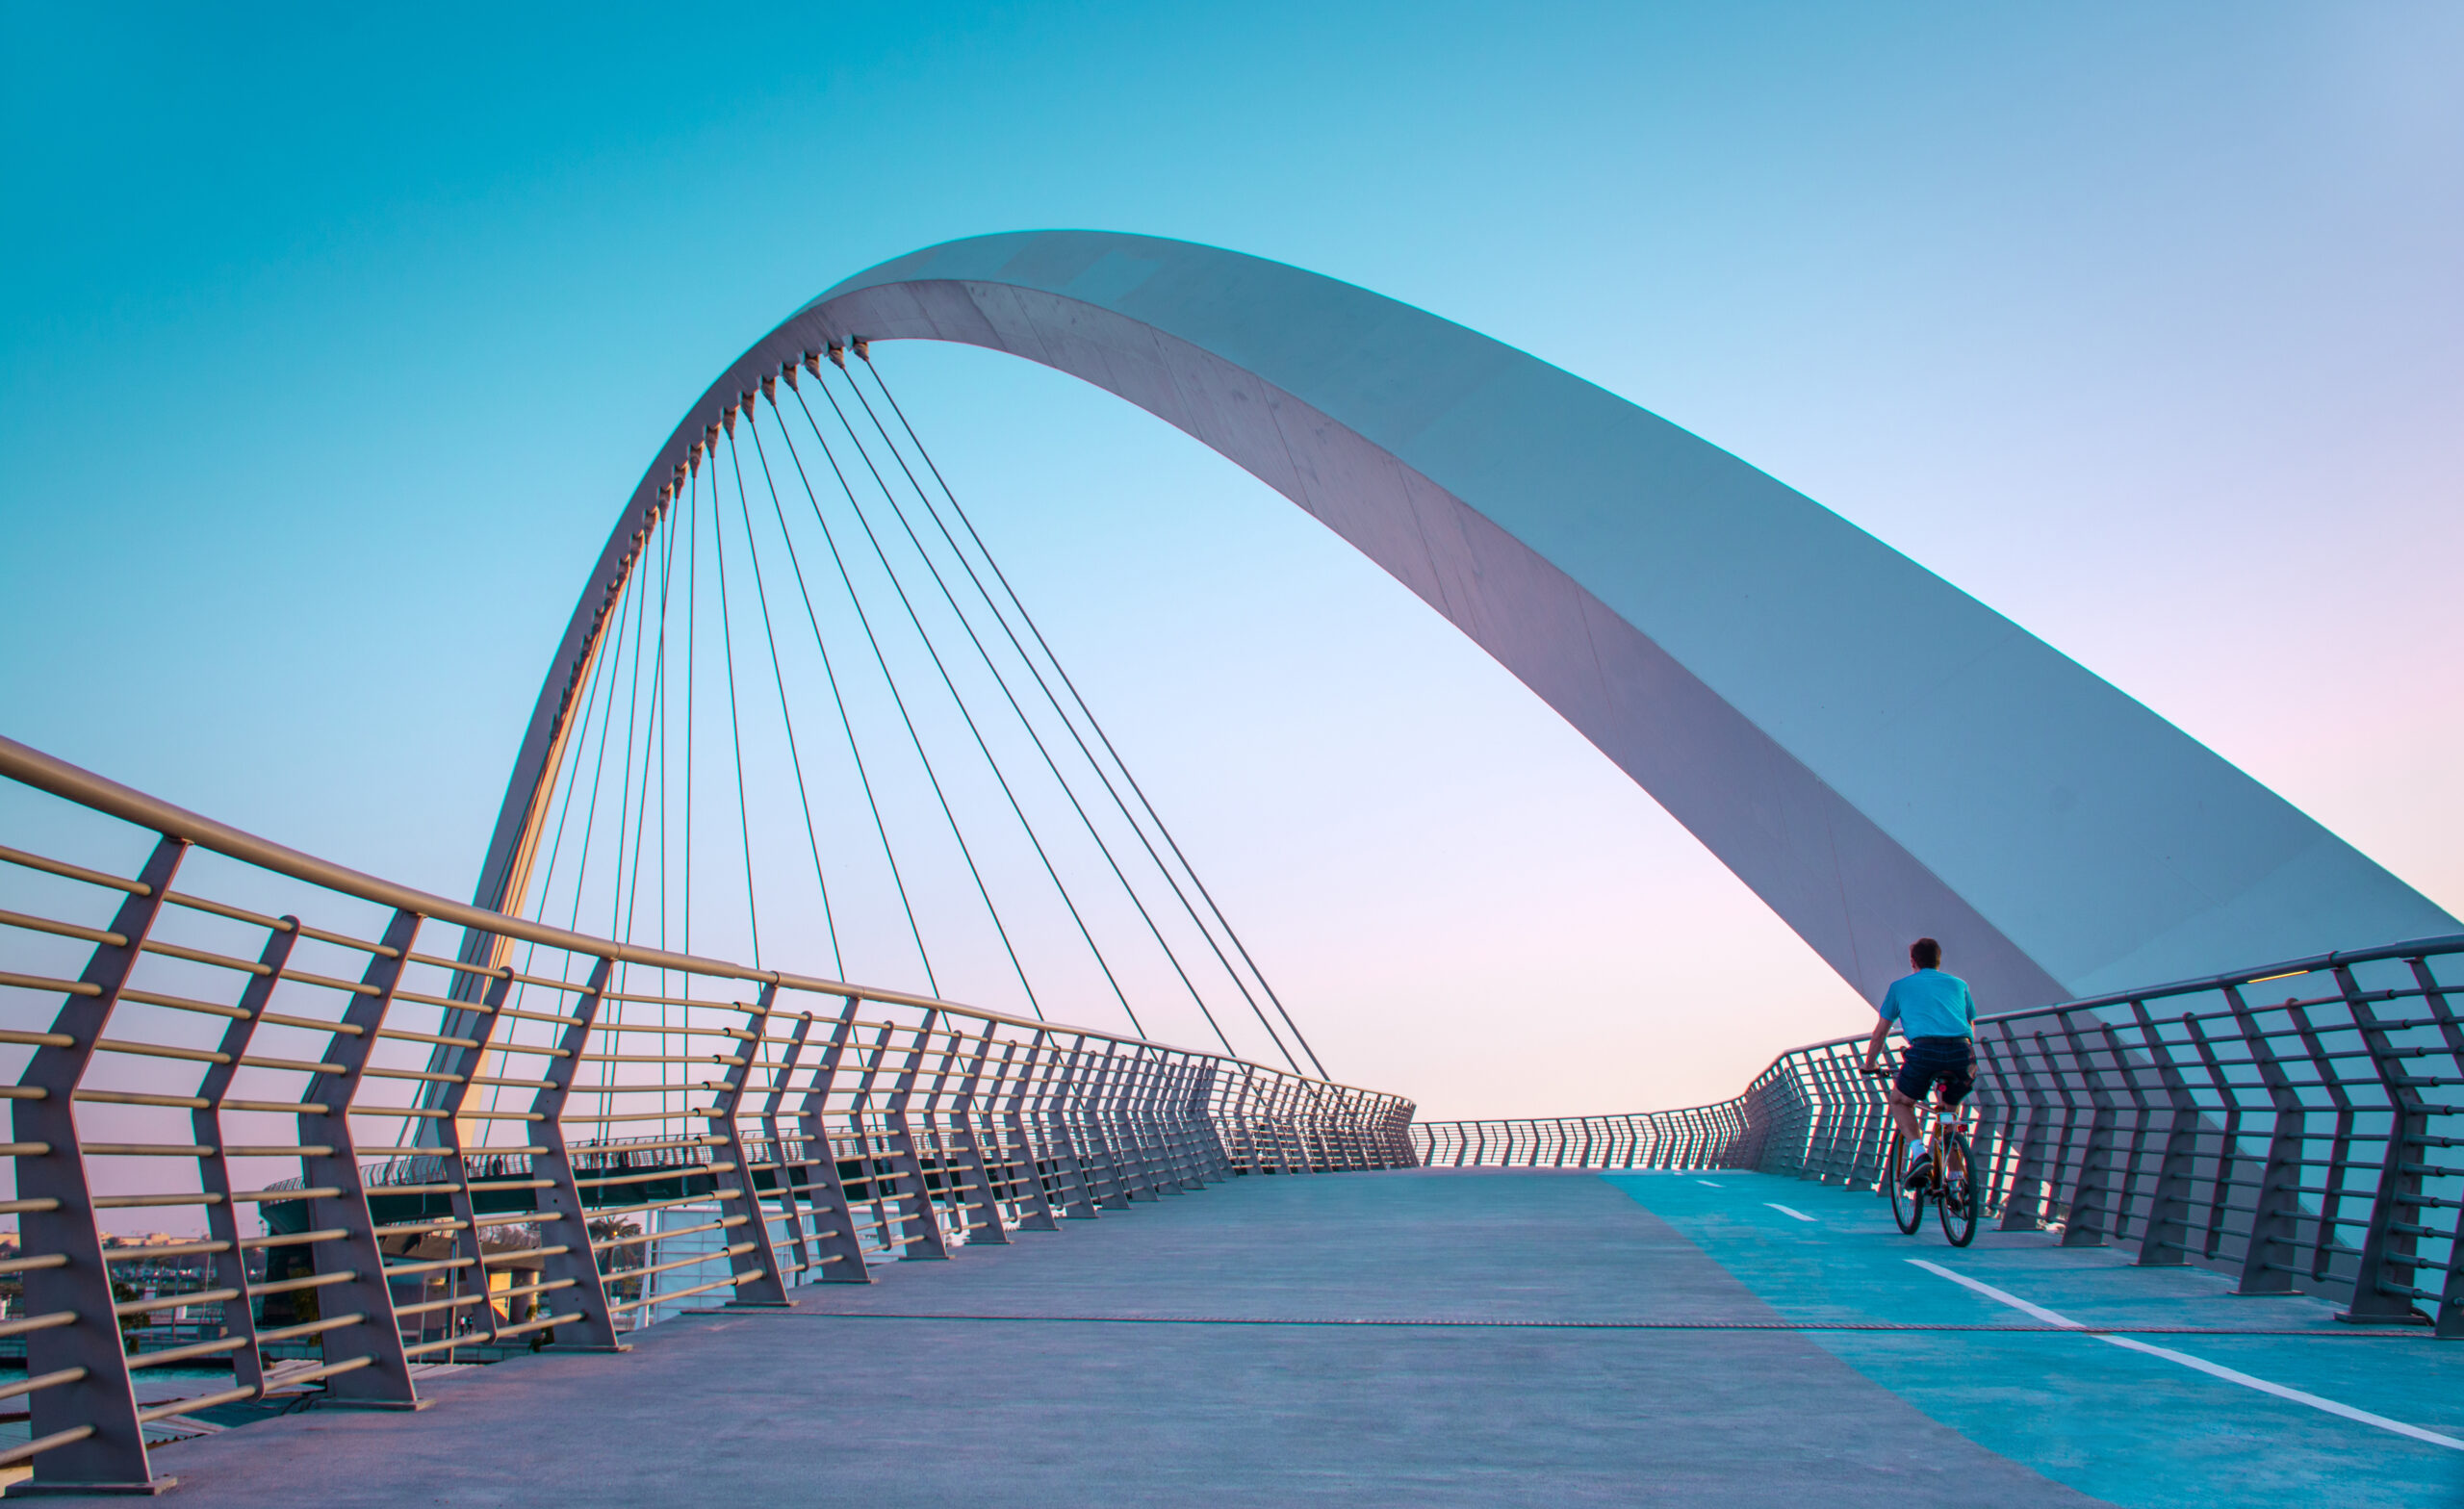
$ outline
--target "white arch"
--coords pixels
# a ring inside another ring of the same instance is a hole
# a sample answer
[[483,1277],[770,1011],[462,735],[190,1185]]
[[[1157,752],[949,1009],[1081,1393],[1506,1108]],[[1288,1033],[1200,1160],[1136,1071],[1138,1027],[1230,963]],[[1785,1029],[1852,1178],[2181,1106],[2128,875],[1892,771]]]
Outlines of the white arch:
[[2203,975],[2265,959],[2455,931],[2456,920],[2181,730],[1992,611],[1826,509],[1702,439],[1549,364],[1424,312],[1300,269],[1202,245],[1110,233],[1056,231],[972,238],[918,251],[845,280],[783,323],[712,384],[652,465],[585,589],[526,735],[475,899],[492,908],[519,899],[566,723],[606,605],[675,467],[723,411],[786,364],[850,340],[942,339],[1004,350],[1103,386],[1200,439],[1312,513],[1461,627],[1645,787],[1869,999],[1903,967],[1907,939],[1931,933],[1996,1010]]

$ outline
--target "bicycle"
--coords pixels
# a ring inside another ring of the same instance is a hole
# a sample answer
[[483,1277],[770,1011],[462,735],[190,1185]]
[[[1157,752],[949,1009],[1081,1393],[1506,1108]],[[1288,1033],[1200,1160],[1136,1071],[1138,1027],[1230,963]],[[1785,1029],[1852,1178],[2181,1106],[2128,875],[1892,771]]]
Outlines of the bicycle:
[[[1945,1238],[1954,1247],[1969,1246],[1975,1236],[1979,1200],[1973,1185],[1970,1143],[1964,1130],[1965,1108],[1930,1100],[1917,1106],[1920,1132],[1933,1156],[1926,1179],[1912,1189],[1907,1185],[1908,1144],[1892,1128],[1889,1138],[1891,1147],[1883,1181],[1891,1204],[1894,1220],[1902,1234],[1913,1236],[1923,1221],[1924,1205],[1932,1199]],[[1875,1070],[1872,1077],[1886,1078],[1883,1071]]]

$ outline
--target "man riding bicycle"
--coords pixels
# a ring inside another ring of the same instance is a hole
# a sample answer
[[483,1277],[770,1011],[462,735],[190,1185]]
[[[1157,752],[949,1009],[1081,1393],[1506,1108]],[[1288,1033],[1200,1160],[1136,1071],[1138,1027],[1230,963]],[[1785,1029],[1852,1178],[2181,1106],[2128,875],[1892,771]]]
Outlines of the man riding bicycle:
[[1909,1145],[1909,1170],[1904,1183],[1912,1189],[1923,1186],[1931,1176],[1931,1155],[1924,1145],[1916,1109],[1929,1090],[1938,1087],[1944,1106],[1959,1105],[1973,1086],[1973,1022],[1977,1011],[1966,982],[1939,970],[1940,947],[1933,938],[1919,938],[1909,952],[1914,972],[1891,983],[1878,1010],[1880,1018],[1866,1047],[1862,1068],[1869,1075],[1877,1073],[1877,1060],[1893,1023],[1899,1024],[1908,1046],[1887,1092],[1890,1118]]

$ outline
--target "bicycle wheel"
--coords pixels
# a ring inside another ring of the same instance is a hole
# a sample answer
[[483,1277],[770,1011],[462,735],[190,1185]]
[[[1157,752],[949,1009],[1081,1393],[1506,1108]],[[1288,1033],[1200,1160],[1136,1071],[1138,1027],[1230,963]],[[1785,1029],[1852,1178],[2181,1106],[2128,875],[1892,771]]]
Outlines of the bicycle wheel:
[[1891,1135],[1892,1149],[1884,1176],[1895,1222],[1903,1234],[1913,1235],[1921,1225],[1924,1198],[1922,1189],[1912,1190],[1905,1184],[1907,1169],[1907,1143],[1895,1131]]
[[1971,1176],[1968,1142],[1961,1133],[1945,1126],[1938,1140],[1938,1216],[1946,1239],[1954,1247],[1964,1247],[1972,1241],[1976,1231],[1978,1199]]

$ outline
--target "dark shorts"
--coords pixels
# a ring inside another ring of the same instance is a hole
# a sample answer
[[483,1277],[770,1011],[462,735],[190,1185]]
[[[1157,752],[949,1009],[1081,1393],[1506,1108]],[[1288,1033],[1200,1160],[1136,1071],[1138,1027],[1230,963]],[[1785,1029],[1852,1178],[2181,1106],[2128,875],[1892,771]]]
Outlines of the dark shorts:
[[1923,1103],[1929,1090],[1938,1085],[1943,1104],[1960,1103],[1973,1087],[1973,1053],[1971,1040],[1962,1037],[1920,1036],[1910,1040],[1893,1082],[1894,1088],[1913,1102]]

